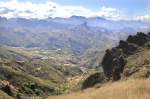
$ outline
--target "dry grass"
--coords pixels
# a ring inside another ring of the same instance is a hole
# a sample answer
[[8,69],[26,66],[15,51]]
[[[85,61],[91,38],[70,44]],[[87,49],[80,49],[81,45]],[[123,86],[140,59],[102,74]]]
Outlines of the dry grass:
[[112,83],[107,84],[100,88],[96,89],[92,88],[93,89],[88,89],[84,91],[61,96],[54,96],[47,98],[50,99],[150,99],[150,79],[145,80],[143,79],[136,79],[138,80],[133,80],[123,81]]
[[11,97],[2,91],[0,89],[0,99],[15,99]]

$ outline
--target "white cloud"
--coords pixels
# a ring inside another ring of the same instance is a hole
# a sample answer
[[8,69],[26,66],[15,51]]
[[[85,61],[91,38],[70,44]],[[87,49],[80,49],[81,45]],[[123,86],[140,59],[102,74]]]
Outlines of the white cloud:
[[137,16],[136,15],[135,20],[146,21],[150,21],[150,15],[146,14],[146,15],[141,16]]
[[95,14],[99,14],[98,15],[98,16],[102,16],[110,18],[112,17],[113,18],[120,17],[120,12],[115,8],[111,8],[107,7],[109,8],[106,7],[102,7],[100,11],[99,12],[99,13],[96,12]]
[[119,17],[119,11],[115,8],[103,7],[98,11],[93,12],[93,11],[88,9],[81,6],[64,6],[51,1],[48,1],[45,3],[38,4],[30,2],[20,2],[16,0],[9,0],[11,1],[4,2],[0,1],[0,16],[6,17],[9,18],[15,17],[28,18],[35,18],[42,19],[50,17],[69,17],[73,15],[82,16],[90,17],[93,16],[101,16],[107,18],[114,18]]

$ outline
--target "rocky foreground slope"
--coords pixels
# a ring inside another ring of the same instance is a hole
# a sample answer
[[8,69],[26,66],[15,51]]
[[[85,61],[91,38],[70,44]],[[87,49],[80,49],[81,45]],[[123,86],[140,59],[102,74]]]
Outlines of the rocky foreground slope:
[[83,87],[83,89],[90,87],[97,83],[106,83],[109,81],[117,81],[121,79],[138,78],[146,78],[150,76],[150,33],[146,34],[140,32],[136,34],[138,35],[130,35],[127,39],[126,41],[121,40],[118,46],[111,49],[107,49],[103,58],[102,64],[103,72],[104,73],[97,73],[90,76],[85,80],[82,87]]
[[[82,88],[84,89],[90,87],[92,88],[90,88],[79,92],[66,95],[58,96],[52,96],[47,99],[149,99],[150,97],[150,86],[149,88],[150,79],[150,33],[146,34],[140,32],[133,36],[132,35],[128,37],[126,41],[120,41],[119,45],[118,46],[111,49],[106,50],[106,52],[103,58],[102,64],[104,72],[105,73],[96,73],[89,76],[83,83]],[[95,87],[91,87],[96,83]]]

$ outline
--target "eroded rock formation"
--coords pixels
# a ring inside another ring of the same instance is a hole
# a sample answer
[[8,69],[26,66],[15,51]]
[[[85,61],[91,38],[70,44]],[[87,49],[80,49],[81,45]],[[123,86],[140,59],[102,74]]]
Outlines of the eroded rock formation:
[[[131,35],[126,39],[128,40],[124,41],[121,40],[118,46],[111,49],[106,50],[106,52],[104,56],[102,61],[102,65],[104,72],[105,76],[109,79],[115,80],[115,81],[120,79],[121,77],[121,72],[122,74],[125,67],[127,61],[126,61],[129,56],[132,55],[133,55],[139,51],[140,51],[140,49],[144,50],[145,49],[150,48],[150,33],[146,34],[142,33],[143,32],[138,32],[137,35],[133,36]],[[130,72],[132,72],[131,70]]]
[[106,53],[103,59],[102,64],[105,75],[108,79],[112,79],[111,78],[114,80],[118,80],[120,79],[120,75],[123,71],[124,67],[126,63],[126,61],[124,57],[124,55],[121,49],[113,48],[110,50],[106,50]]

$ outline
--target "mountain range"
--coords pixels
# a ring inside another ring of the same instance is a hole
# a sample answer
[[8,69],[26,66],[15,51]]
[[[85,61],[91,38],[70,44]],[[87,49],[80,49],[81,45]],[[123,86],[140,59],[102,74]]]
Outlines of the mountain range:
[[[99,56],[103,56],[102,52],[103,53],[105,49],[110,48],[116,45],[118,41],[122,39],[125,40],[128,36],[130,34],[134,34],[138,31],[147,32],[150,30],[150,23],[146,22],[137,21],[131,20],[111,20],[105,19],[101,17],[92,17],[88,18],[80,16],[71,16],[73,17],[65,18],[50,18],[41,20],[37,19],[32,19],[14,18],[8,19],[1,17],[0,18],[0,44],[15,47],[36,48],[48,49],[57,50],[62,50],[66,49],[81,60],[81,64],[79,65],[87,65],[89,66],[94,64],[90,61],[98,58],[101,59]],[[92,55],[97,55],[95,54],[96,52],[98,56],[93,56],[95,57],[89,57]],[[95,63],[96,66],[99,63]]]
[[[9,19],[0,17],[0,98],[4,98],[13,99],[12,97],[19,99],[27,99],[33,96],[38,97],[44,98],[50,95],[56,95],[63,94],[78,90],[82,90],[86,88],[93,87],[95,84],[100,83],[97,87],[106,86],[105,88],[110,85],[111,81],[116,81],[120,80],[122,83],[117,82],[119,85],[117,90],[121,90],[125,79],[132,79],[139,84],[141,82],[133,78],[146,78],[150,76],[149,56],[150,56],[149,50],[150,44],[150,22],[145,22],[130,20],[110,20],[99,17],[93,17],[89,18],[78,16],[73,16],[69,18],[50,18],[41,20],[37,19],[31,19],[15,18]],[[141,84],[139,86],[135,86],[136,90],[149,90],[144,88]],[[113,85],[110,88],[110,94],[116,85]],[[100,89],[96,92],[100,93],[103,92],[103,89]],[[51,96],[48,98],[52,99],[56,98],[55,96]],[[65,99],[67,99],[69,95],[64,95]],[[78,94],[76,99],[82,98]],[[103,93],[107,96],[107,91]],[[64,99],[61,95],[59,99]],[[142,82],[146,82],[146,80],[141,80]],[[133,86],[132,84],[130,85],[124,85],[127,86]],[[139,92],[134,95],[138,96]],[[131,91],[135,89],[131,87]],[[87,98],[83,95],[83,99]],[[127,80],[126,83],[131,82]],[[146,95],[140,94],[143,96],[148,96]],[[145,84],[148,85],[149,81]],[[95,90],[92,91],[95,93]],[[142,33],[145,32],[146,34]],[[118,92],[117,95],[118,98]]]

